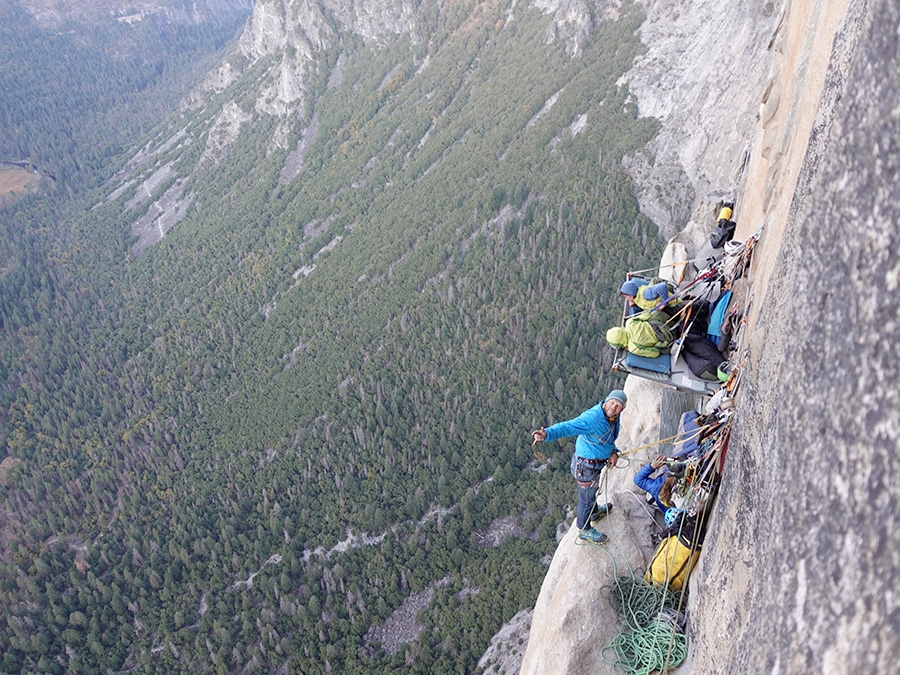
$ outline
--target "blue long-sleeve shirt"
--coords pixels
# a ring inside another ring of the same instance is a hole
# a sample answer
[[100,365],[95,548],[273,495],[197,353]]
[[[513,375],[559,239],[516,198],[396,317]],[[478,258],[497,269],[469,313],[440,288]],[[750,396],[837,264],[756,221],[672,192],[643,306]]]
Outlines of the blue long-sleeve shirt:
[[664,513],[668,507],[661,502],[659,498],[659,491],[669,472],[666,470],[656,477],[651,477],[655,470],[651,462],[642,467],[634,476],[634,482],[638,487],[652,495],[658,508]]
[[655,300],[658,302],[662,302],[669,299],[669,295],[667,283],[663,282],[655,284],[642,286],[639,294],[641,298],[647,301]]
[[615,441],[619,432],[619,421],[611,422],[602,411],[602,402],[573,419],[555,424],[545,429],[547,434],[545,442],[576,435],[576,454],[581,458],[607,460],[613,452],[617,452]]
[[629,307],[629,315],[643,311],[652,310],[660,303],[669,299],[669,294],[667,282],[661,282],[656,284],[652,285],[646,283],[640,286],[634,299],[635,305]]

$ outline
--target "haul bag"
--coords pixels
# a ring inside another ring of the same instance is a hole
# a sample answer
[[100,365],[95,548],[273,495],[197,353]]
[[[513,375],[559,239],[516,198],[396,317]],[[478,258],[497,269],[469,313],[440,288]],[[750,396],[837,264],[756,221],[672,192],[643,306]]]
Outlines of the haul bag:
[[661,541],[655,552],[645,576],[645,580],[656,585],[668,585],[675,591],[682,590],[687,578],[698,559],[700,551],[696,549],[691,555],[691,547],[689,541],[687,544],[676,536],[669,536]]
[[675,442],[675,449],[673,453],[673,457],[680,458],[691,455],[699,450],[700,436],[700,430],[697,422],[699,415],[698,411],[688,411],[683,413],[679,421],[678,434],[682,441]]

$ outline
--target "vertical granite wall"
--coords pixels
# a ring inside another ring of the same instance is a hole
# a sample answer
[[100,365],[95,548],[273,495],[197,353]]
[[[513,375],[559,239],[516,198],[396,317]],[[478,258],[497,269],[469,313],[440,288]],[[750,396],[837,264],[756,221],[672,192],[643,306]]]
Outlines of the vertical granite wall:
[[702,562],[692,582],[693,672],[723,675],[753,673],[900,673],[900,351],[900,74],[900,6],[893,0],[851,3],[845,33],[836,40],[831,69],[816,123],[752,341],[753,348],[716,513]]

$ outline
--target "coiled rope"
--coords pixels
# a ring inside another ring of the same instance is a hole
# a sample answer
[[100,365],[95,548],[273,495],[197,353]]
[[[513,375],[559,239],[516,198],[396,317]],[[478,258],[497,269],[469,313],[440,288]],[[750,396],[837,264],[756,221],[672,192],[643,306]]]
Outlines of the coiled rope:
[[[670,587],[652,585],[634,574],[632,569],[630,576],[618,576],[616,559],[607,546],[576,539],[576,545],[586,545],[598,548],[609,558],[615,580],[609,594],[610,603],[628,628],[618,635],[611,644],[606,646],[601,653],[603,660],[627,675],[646,675],[680,665],[687,656],[688,641],[683,629],[685,620],[682,610],[686,591],[673,591]],[[598,490],[600,494],[608,493],[607,470],[599,479]],[[615,539],[611,537],[610,542],[622,557],[627,558]],[[613,656],[611,660],[607,657],[607,650],[612,650]]]
[[633,575],[616,578],[610,592],[610,604],[623,618],[627,626],[633,630],[637,630],[650,624],[663,611],[667,609],[678,610],[681,604],[682,591],[675,592],[664,587],[652,585],[642,579]]
[[[667,670],[681,664],[687,656],[688,646],[687,636],[679,632],[667,621],[653,621],[646,626],[627,633],[620,633],[604,650],[603,659],[609,664],[628,675],[646,675]],[[612,650],[615,655],[615,660],[608,660],[605,654],[606,650]]]

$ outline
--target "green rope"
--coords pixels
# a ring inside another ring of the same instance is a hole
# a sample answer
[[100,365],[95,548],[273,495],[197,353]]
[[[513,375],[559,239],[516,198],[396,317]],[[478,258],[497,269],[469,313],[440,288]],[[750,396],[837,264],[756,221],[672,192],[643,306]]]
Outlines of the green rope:
[[[687,638],[678,628],[686,591],[674,592],[669,587],[653,585],[633,575],[616,578],[610,590],[610,603],[628,627],[603,649],[602,657],[606,663],[628,675],[648,675],[655,671],[660,671],[679,666],[687,656]],[[607,649],[613,651],[613,658],[607,658]]]
[[678,632],[670,623],[663,621],[653,621],[645,627],[619,634],[610,645],[604,648],[613,650],[616,658],[612,661],[607,660],[605,653],[603,657],[610,665],[628,675],[649,675],[655,672],[662,672],[680,665],[687,656],[688,645],[686,636]]
[[682,602],[683,591],[674,591],[663,586],[652,585],[641,578],[624,576],[616,579],[611,589],[609,597],[611,605],[624,620],[626,625],[634,631],[650,624],[662,611],[670,609],[678,610]]
[[[687,637],[679,629],[684,627],[682,609],[687,591],[673,591],[670,587],[653,585],[636,576],[632,570],[630,576],[618,576],[616,560],[606,546],[576,539],[576,545],[588,545],[598,547],[609,559],[613,570],[614,580],[609,595],[611,605],[623,619],[628,629],[616,637],[613,642],[602,650],[601,657],[610,665],[628,675],[648,675],[676,667],[684,661],[687,655]],[[598,493],[606,494],[608,490],[608,471],[604,471],[599,480]],[[614,538],[610,537],[612,545],[626,558]],[[607,659],[606,650],[612,650],[615,659]]]

